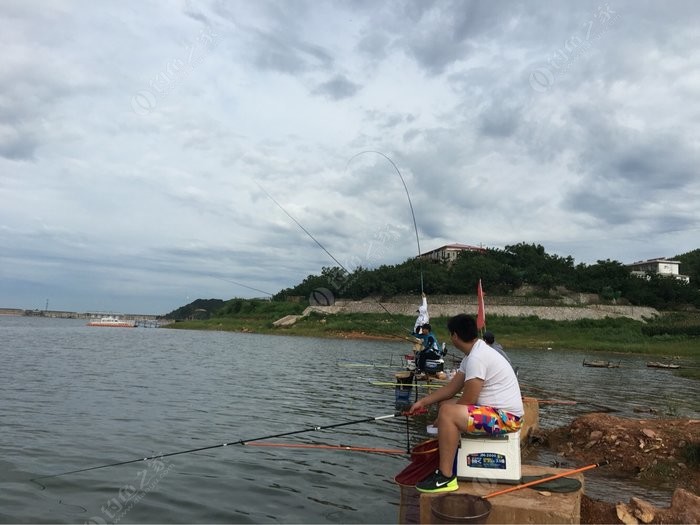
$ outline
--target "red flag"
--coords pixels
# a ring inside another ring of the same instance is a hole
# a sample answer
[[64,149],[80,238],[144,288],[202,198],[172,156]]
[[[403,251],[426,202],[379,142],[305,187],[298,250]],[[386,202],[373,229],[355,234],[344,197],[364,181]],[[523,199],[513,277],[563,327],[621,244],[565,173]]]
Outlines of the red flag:
[[481,279],[479,279],[477,292],[478,308],[476,324],[479,331],[485,328],[485,311],[483,294],[481,282]]

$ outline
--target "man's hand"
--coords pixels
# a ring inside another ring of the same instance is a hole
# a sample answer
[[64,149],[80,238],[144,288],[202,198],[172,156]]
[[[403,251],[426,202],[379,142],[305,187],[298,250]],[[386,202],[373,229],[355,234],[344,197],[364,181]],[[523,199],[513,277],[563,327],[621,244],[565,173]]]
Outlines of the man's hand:
[[427,410],[424,403],[423,404],[423,399],[420,399],[413,404],[407,412],[411,415],[415,415],[419,413],[427,411]]

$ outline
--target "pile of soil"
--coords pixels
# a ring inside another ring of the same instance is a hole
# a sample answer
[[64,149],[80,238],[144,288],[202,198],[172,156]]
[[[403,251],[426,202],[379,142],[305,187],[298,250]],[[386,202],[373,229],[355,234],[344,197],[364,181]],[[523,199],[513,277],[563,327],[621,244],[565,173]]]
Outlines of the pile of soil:
[[[684,508],[674,509],[675,502],[680,501],[679,505],[696,504],[696,498],[700,491],[700,420],[676,419],[633,419],[621,418],[602,413],[591,413],[575,419],[569,426],[540,433],[540,437],[548,448],[580,465],[609,462],[604,471],[615,477],[646,481],[688,495],[690,499],[674,496],[674,503],[670,509],[660,510],[648,523],[685,523],[688,516]],[[622,523],[620,506],[584,497],[581,510],[582,523]]]

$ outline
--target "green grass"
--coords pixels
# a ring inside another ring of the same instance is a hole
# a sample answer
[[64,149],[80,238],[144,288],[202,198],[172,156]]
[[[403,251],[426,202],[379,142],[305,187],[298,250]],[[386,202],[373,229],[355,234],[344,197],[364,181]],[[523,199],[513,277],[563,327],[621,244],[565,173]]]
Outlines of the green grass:
[[[700,337],[680,334],[645,335],[643,327],[666,323],[664,317],[645,323],[626,318],[608,318],[600,320],[583,319],[572,321],[553,321],[530,317],[490,316],[487,320],[487,328],[495,333],[497,340],[507,348],[545,349],[550,348],[612,353],[632,353],[668,358],[678,357],[697,368],[683,368],[674,372],[684,376],[700,379]],[[170,327],[192,329],[242,331],[266,334],[277,334],[320,337],[373,336],[402,339],[408,338],[415,319],[411,316],[362,313],[327,315],[313,313],[287,328],[275,328],[272,323],[282,316],[302,311],[298,306],[291,308],[271,307],[267,309],[238,313],[206,320],[175,323]],[[446,329],[447,317],[432,317],[431,323],[440,341],[450,341]],[[687,317],[696,322],[700,316],[688,313]]]

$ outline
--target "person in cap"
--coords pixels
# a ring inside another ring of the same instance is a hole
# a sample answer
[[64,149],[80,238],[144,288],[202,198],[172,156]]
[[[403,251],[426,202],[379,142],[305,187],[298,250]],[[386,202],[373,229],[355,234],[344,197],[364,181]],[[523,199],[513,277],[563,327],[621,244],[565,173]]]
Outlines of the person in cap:
[[[513,369],[505,358],[479,338],[475,318],[465,314],[460,314],[449,319],[447,326],[453,345],[465,354],[458,370],[450,382],[436,391],[416,401],[411,407],[409,413],[417,412],[432,404],[440,403],[437,421],[439,452],[439,469],[416,485],[417,491],[432,493],[453,491],[459,489],[453,468],[455,455],[459,444],[461,432],[478,433],[495,435],[517,431],[521,428],[524,409],[517,377]],[[454,397],[461,392],[461,398]]]
[[416,354],[416,367],[419,372],[426,372],[426,360],[437,360],[441,358],[441,353],[437,338],[432,331],[432,327],[428,322],[427,324],[422,325],[420,333],[415,333],[411,334],[422,341],[422,349]]

